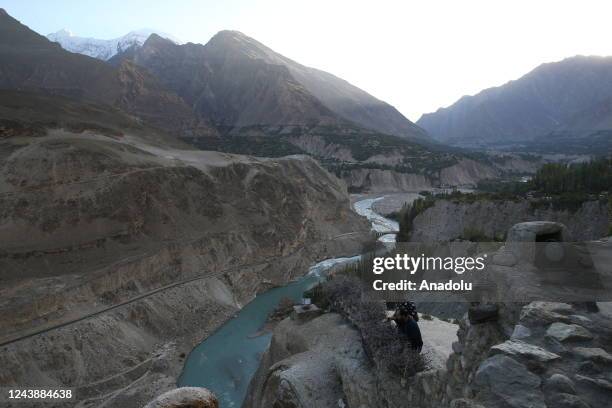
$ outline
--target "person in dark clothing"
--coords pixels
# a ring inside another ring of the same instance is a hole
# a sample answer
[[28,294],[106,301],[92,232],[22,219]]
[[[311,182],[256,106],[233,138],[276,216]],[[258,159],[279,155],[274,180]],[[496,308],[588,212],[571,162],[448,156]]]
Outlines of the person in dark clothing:
[[419,317],[416,308],[415,302],[411,301],[404,301],[402,302],[386,302],[386,306],[388,310],[391,309],[395,309],[396,313],[400,310],[407,310],[410,315],[412,316],[415,321],[419,322]]
[[408,314],[413,318],[415,322],[418,322],[419,318],[416,308],[415,302],[411,301],[408,301],[400,303],[399,309],[402,310],[404,309],[407,310]]
[[392,319],[395,321],[398,330],[398,334],[409,341],[412,349],[419,353],[421,352],[423,343],[419,327],[412,314],[405,308],[399,308],[396,312]]

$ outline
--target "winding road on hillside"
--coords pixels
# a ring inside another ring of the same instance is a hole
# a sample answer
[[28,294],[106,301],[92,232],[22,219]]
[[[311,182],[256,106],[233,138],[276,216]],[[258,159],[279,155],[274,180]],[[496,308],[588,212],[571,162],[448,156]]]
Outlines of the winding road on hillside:
[[[291,257],[304,248],[300,247],[299,249],[285,256],[271,258],[260,262],[249,264],[242,264],[229,268],[182,280],[163,286],[141,294],[116,304],[109,306],[88,314],[40,329],[19,335],[16,337],[0,342],[0,347],[5,346],[32,337],[42,334],[64,327],[95,317],[138,301],[145,299],[160,292],[196,281],[213,278],[243,268],[261,266],[277,261],[281,258]],[[324,241],[330,241],[349,237],[361,232],[351,232],[338,235]]]

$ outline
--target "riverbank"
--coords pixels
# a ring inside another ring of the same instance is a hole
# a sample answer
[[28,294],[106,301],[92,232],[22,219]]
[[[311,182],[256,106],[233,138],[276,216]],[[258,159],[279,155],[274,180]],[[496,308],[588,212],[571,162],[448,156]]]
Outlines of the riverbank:
[[[310,319],[283,319],[274,331],[272,343],[262,358],[262,363],[250,386],[243,408],[266,408],[275,406],[328,407],[357,407],[406,406],[405,404],[387,405],[388,401],[400,402],[410,390],[400,377],[379,368],[377,364],[372,362],[364,346],[362,334],[356,326],[349,323],[346,318],[337,313],[326,313]],[[422,375],[434,375],[439,370],[443,369],[452,350],[452,344],[458,340],[457,335],[458,326],[432,317],[430,320],[420,319],[419,324],[425,344],[422,353],[426,357],[428,369]],[[298,400],[300,405],[291,405]]]
[[259,295],[237,312],[234,317],[224,324],[191,351],[187,359],[177,384],[179,386],[196,386],[208,388],[216,395],[222,407],[240,407],[246,393],[248,385],[259,365],[261,355],[267,348],[271,338],[270,325],[265,327],[269,316],[275,309],[281,300],[287,298],[296,303],[300,303],[303,293],[315,285],[323,278],[327,270],[336,266],[358,261],[359,256],[322,261],[313,266],[307,275],[284,286],[271,289]]
[[[310,267],[308,274],[293,281],[286,285],[273,288],[258,295],[198,345],[189,353],[177,384],[181,386],[195,386],[204,387],[214,392],[223,408],[240,407],[246,394],[248,385],[259,366],[261,357],[270,344],[272,325],[266,324],[268,317],[274,310],[282,298],[288,298],[299,303],[304,292],[316,284],[334,268],[359,260],[359,256],[327,259]],[[367,217],[375,231],[395,231],[398,227],[396,223],[381,216],[372,211],[371,207],[380,197],[353,201],[352,206],[358,214]],[[381,240],[394,241],[394,235],[384,235]]]

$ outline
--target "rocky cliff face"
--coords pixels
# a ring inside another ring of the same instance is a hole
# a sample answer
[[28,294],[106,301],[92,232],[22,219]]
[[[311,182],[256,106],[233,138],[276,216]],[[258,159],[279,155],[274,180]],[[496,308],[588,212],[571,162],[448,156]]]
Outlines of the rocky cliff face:
[[564,303],[542,302],[532,302],[526,305],[513,303],[499,306],[497,318],[493,321],[483,322],[471,322],[467,316],[461,320],[458,333],[459,341],[453,344],[453,352],[447,362],[447,367],[434,373],[419,373],[407,393],[407,400],[411,406],[425,408],[474,408],[581,407],[604,408],[612,396],[609,368],[612,363],[610,351],[610,332],[612,317],[612,309],[609,303],[600,303],[598,312],[586,312],[583,308]]
[[433,187],[433,182],[427,177],[422,175],[402,173],[388,170],[374,169],[357,169],[345,172],[341,175],[351,190],[357,192],[368,192],[372,193],[385,192],[420,191],[429,189]]
[[480,180],[494,179],[500,176],[500,171],[494,167],[469,159],[462,159],[458,163],[440,170],[439,179],[440,186],[476,186]]
[[571,233],[572,239],[579,241],[598,239],[607,235],[608,231],[608,209],[606,204],[595,201],[585,203],[575,212],[568,210],[555,210],[551,208],[534,208],[527,200],[515,201],[498,201],[482,200],[471,203],[454,202],[449,200],[437,200],[434,206],[419,214],[414,220],[410,239],[414,242],[435,242],[463,238],[477,237],[500,240],[504,238],[506,232],[513,225],[520,222],[536,220],[555,221],[565,224]]
[[101,131],[85,126],[83,131],[54,128],[32,133],[17,131],[2,141],[0,177],[0,258],[2,347],[0,351],[0,385],[73,386],[83,406],[139,406],[173,385],[186,352],[259,292],[302,275],[313,261],[335,255],[358,253],[360,239],[370,231],[368,223],[351,211],[345,185],[308,156],[297,156],[274,160],[190,150],[162,143],[165,139],[156,140],[146,129],[133,129],[123,132]]
[[[468,159],[461,159],[455,164],[445,167],[438,171],[427,174],[405,173],[392,170],[386,170],[374,168],[359,168],[341,172],[342,176],[350,189],[357,192],[400,192],[426,190],[436,187],[452,186],[475,187],[480,180],[494,179],[500,176],[502,171],[494,166]],[[387,165],[393,165],[394,156],[373,158],[367,162],[371,163]]]

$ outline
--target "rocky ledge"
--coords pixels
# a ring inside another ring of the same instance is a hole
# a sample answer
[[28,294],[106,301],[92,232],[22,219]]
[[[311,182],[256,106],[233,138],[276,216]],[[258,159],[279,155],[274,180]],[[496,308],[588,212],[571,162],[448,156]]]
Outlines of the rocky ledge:
[[[259,369],[251,383],[243,408],[261,408],[274,406],[303,408],[318,407],[372,407],[399,406],[410,397],[411,388],[402,384],[401,380],[377,369],[370,361],[362,344],[360,332],[343,317],[335,313],[326,313],[318,317],[303,319],[296,315],[283,321],[275,328],[270,346],[264,355]],[[457,325],[433,318],[432,320],[421,320],[420,325],[424,337],[433,340],[426,343],[423,353],[428,356],[429,370],[418,374],[413,383],[429,384],[437,380],[439,371],[444,365],[451,351],[451,345],[456,339]]]

